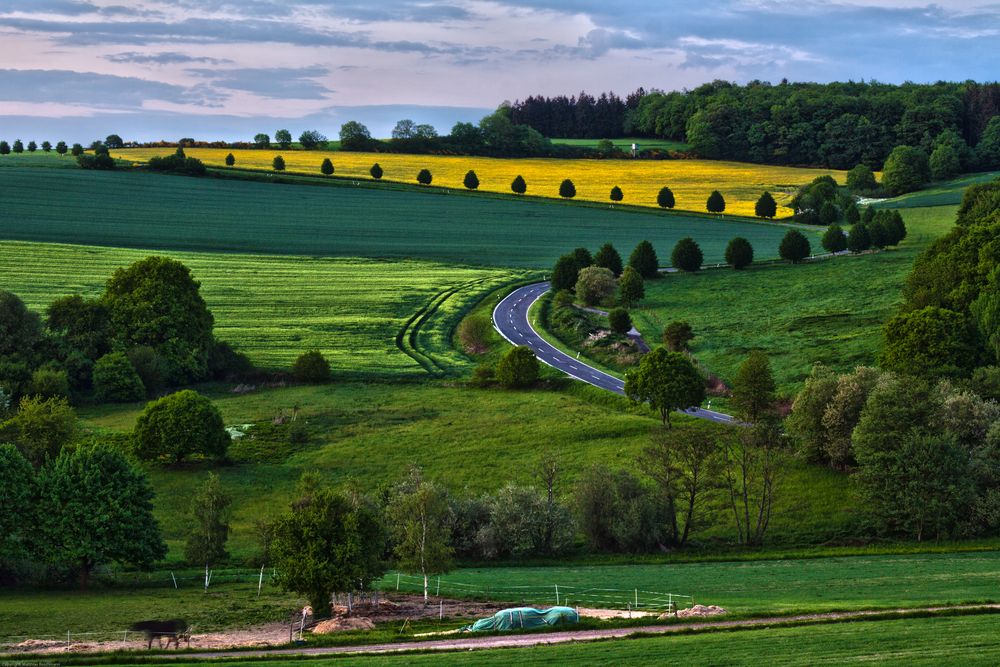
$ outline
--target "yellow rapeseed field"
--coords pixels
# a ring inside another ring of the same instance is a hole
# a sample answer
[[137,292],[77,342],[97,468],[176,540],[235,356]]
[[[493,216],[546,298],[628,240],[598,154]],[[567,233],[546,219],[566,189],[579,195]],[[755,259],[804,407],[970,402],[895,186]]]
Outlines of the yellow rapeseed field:
[[[527,194],[558,198],[559,184],[567,177],[574,182],[578,199],[608,203],[611,188],[618,185],[624,193],[623,204],[656,207],[656,196],[662,186],[669,186],[675,195],[677,209],[704,212],[709,194],[718,189],[726,199],[726,213],[753,216],[755,202],[763,191],[770,191],[779,204],[779,217],[790,215],[792,211],[785,206],[798,187],[821,175],[829,174],[843,184],[846,172],[705,160],[653,160],[541,159],[537,158],[503,159],[468,156],[448,156],[267,149],[257,150],[198,149],[186,149],[187,155],[199,158],[209,166],[223,166],[227,153],[234,153],[236,167],[269,170],[276,155],[283,156],[287,172],[319,175],[321,162],[329,156],[334,165],[336,175],[368,179],[371,166],[377,162],[384,170],[383,180],[414,183],[420,169],[429,168],[433,177],[432,187],[463,188],[463,179],[470,169],[476,171],[480,190],[509,193],[511,181],[520,174],[527,182]],[[169,148],[116,150],[115,156],[142,162],[155,155],[165,155],[174,151]]]

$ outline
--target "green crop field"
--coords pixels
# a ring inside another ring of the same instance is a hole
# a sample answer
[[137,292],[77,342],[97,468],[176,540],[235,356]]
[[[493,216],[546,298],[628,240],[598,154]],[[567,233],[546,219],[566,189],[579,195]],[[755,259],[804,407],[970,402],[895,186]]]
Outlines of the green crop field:
[[[616,148],[621,150],[630,151],[633,143],[639,144],[640,150],[685,151],[689,146],[683,142],[649,138],[620,138],[612,140]],[[551,142],[555,144],[591,148],[596,148],[601,139],[552,138]]]
[[903,213],[909,232],[901,248],[862,256],[849,256],[798,265],[776,264],[756,266],[744,271],[714,270],[691,274],[674,274],[646,283],[646,297],[633,312],[634,321],[647,340],[658,341],[665,324],[675,320],[689,321],[697,337],[692,344],[693,354],[713,372],[728,381],[751,349],[762,349],[768,353],[781,391],[791,395],[809,373],[812,363],[820,361],[844,372],[857,365],[875,363],[882,325],[901,300],[900,290],[917,254],[935,238],[946,232],[953,224],[956,206],[942,207],[905,209]]
[[326,188],[209,178],[199,179],[133,172],[99,172],[70,169],[23,169],[12,167],[0,170],[0,239],[194,251],[424,259],[458,264],[549,268],[561,254],[578,245],[595,249],[608,240],[616,244],[624,256],[643,238],[653,241],[665,264],[674,243],[685,235],[699,240],[709,262],[721,261],[725,246],[734,235],[749,238],[762,258],[777,256],[777,245],[788,228],[779,224],[651,212],[636,212],[584,205],[452,192],[442,189],[421,192],[411,188],[355,186],[348,180]]
[[917,192],[890,199],[874,200],[873,205],[878,208],[910,208],[955,205],[960,204],[966,188],[975,184],[988,182],[1000,178],[1000,172],[985,172],[963,176],[953,180],[931,184],[926,188]]
[[[249,355],[253,361],[264,368],[288,368],[301,351],[318,348],[325,354],[339,377],[410,376],[424,375],[425,367],[398,348],[395,339],[412,317],[429,306],[428,319],[417,330],[417,346],[445,371],[468,364],[468,360],[450,346],[450,332],[463,312],[486,293],[524,275],[516,270],[459,267],[420,261],[176,252],[159,253],[178,259],[191,269],[216,320],[216,335]],[[20,296],[33,309],[41,311],[57,297],[75,293],[96,297],[113,271],[154,252],[90,246],[0,241],[0,285]]]

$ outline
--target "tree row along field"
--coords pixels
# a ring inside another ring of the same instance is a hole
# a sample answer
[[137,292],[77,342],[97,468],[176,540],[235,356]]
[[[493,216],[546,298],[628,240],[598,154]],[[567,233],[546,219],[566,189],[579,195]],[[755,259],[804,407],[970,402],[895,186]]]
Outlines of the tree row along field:
[[859,365],[874,365],[884,321],[898,308],[901,288],[917,254],[954,225],[956,206],[902,209],[909,235],[898,249],[852,257],[843,257],[796,266],[778,265],[755,266],[743,271],[711,271],[698,274],[672,274],[660,280],[646,282],[646,296],[630,314],[646,340],[658,340],[668,322],[680,320],[691,324],[697,337],[690,343],[693,355],[727,382],[750,351],[758,348],[767,352],[780,390],[790,395],[799,390],[813,363],[819,361],[843,373]]
[[[638,213],[538,201],[518,201],[445,194],[441,191],[417,192],[354,187],[350,182],[339,181],[343,187],[316,187],[233,180],[183,178],[139,173],[8,167],[2,170],[4,185],[0,190],[0,239],[199,251],[365,257],[415,258],[469,265],[550,268],[568,246],[582,245],[594,248],[611,241],[626,254],[640,241],[648,238],[665,258],[677,240],[690,235],[700,243],[708,262],[722,262],[727,241],[738,235],[749,239],[760,259],[773,258],[787,227],[780,225],[652,213]],[[819,231],[807,231],[819,248]]]
[[442,291],[476,281],[469,289],[456,292],[437,316],[425,323],[429,352],[453,359],[448,334],[463,310],[493,289],[524,276],[518,271],[462,267],[410,260],[386,261],[342,258],[167,252],[28,242],[0,242],[0,279],[5,289],[19,295],[30,308],[40,312],[57,297],[76,293],[96,297],[113,271],[152,254],[165,254],[184,263],[202,285],[201,291],[216,319],[216,334],[264,368],[287,369],[303,350],[320,349],[338,376],[417,376],[425,374],[423,367],[395,346],[395,337],[409,318]]
[[[383,180],[415,183],[418,172],[425,168],[431,171],[434,186],[463,189],[463,180],[468,170],[474,170],[484,191],[510,193],[512,180],[520,174],[527,182],[527,194],[558,198],[560,184],[565,178],[574,181],[578,199],[608,203],[611,188],[618,185],[624,193],[623,204],[655,207],[659,190],[666,185],[675,193],[677,209],[704,212],[709,194],[718,189],[727,201],[726,214],[754,216],[754,203],[765,190],[770,191],[780,205],[778,217],[791,216],[792,210],[784,206],[799,187],[822,175],[829,174],[842,184],[846,179],[845,172],[706,160],[597,160],[533,158],[507,159],[476,157],[318,151],[242,150],[190,148],[184,152],[210,166],[223,167],[228,153],[234,154],[236,168],[271,170],[274,157],[280,153],[289,172],[319,175],[324,157],[333,161],[336,175],[370,180],[370,168],[377,162],[384,171]],[[154,156],[172,154],[172,148],[145,148],[112,151],[114,157],[143,162]]]

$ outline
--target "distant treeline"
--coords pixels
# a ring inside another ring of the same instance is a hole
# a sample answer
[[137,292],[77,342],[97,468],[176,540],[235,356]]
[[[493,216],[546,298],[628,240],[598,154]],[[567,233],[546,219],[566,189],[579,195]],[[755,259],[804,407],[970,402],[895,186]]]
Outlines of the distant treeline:
[[752,81],[744,86],[717,80],[687,92],[636,91],[624,101],[610,93],[597,98],[583,93],[576,97],[531,97],[511,104],[512,121],[526,125],[549,137],[591,138],[650,137],[687,142],[693,154],[707,158],[794,165],[817,165],[845,169],[860,163],[878,169],[895,146],[910,145],[931,152],[940,133],[953,130],[972,148],[977,145],[991,118],[1000,114],[1000,84],[976,82],[892,85],[873,82],[853,82],[824,84]]

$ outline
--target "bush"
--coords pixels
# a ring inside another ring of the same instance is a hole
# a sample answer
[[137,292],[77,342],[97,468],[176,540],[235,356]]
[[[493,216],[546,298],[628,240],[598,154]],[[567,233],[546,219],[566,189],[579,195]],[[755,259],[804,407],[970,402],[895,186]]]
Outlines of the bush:
[[300,382],[318,384],[327,383],[331,377],[330,365],[319,350],[313,350],[302,353],[296,360],[292,369],[294,377]]
[[734,237],[727,246],[725,253],[725,261],[735,269],[740,270],[752,264],[754,255],[753,248],[749,241],[742,237]]
[[859,164],[848,172],[846,180],[846,184],[848,189],[855,192],[867,192],[875,190],[878,186],[873,171],[867,165]]
[[466,188],[470,190],[475,190],[479,188],[480,182],[474,170],[469,170],[466,174],[463,180],[463,183]]
[[83,169],[94,170],[113,170],[116,166],[115,160],[105,153],[103,154],[89,155],[82,152],[77,158],[78,165]]
[[527,187],[526,183],[524,179],[521,175],[517,175],[513,180],[511,184],[511,190],[516,194],[523,195],[526,191]]
[[383,170],[377,162],[370,168],[369,172],[373,179],[378,180],[382,178],[383,174]]
[[220,459],[225,456],[230,440],[218,408],[207,398],[192,390],[184,390],[149,403],[137,420],[133,433],[133,439],[136,455],[143,460],[157,460],[179,462],[192,455],[200,455]]
[[835,224],[830,226],[824,234],[821,241],[822,246],[827,252],[834,253],[841,252],[847,248],[847,238],[843,230]]
[[575,289],[577,296],[585,305],[592,306],[604,302],[613,296],[617,288],[617,283],[611,271],[601,267],[589,266],[579,271]]
[[112,352],[100,358],[95,362],[92,373],[93,383],[96,396],[99,400],[109,402],[129,402],[141,400],[146,394],[142,380],[127,356],[122,352]]
[[417,182],[422,185],[431,185],[433,177],[431,173],[427,168],[421,169],[416,178]]
[[491,385],[496,379],[496,369],[495,365],[488,362],[484,362],[476,366],[470,380],[471,384],[478,387],[485,387]]
[[486,517],[476,517],[481,521],[486,518],[476,534],[477,549],[482,558],[519,558],[562,553],[572,544],[573,530],[569,514],[561,504],[557,502],[551,505],[538,489],[509,483],[494,494],[487,497],[483,503]]
[[891,152],[886,161],[883,170],[882,184],[889,196],[896,196],[920,189],[930,178],[930,170],[927,155],[922,150],[908,146],[898,146]]
[[786,233],[779,246],[779,254],[781,258],[794,263],[800,262],[809,256],[811,249],[809,241],[801,232],[795,229],[791,229]]
[[33,395],[49,398],[58,397],[68,397],[70,389],[69,377],[66,370],[58,367],[46,366],[35,371],[32,375],[29,391]]
[[595,551],[612,552],[639,552],[650,551],[663,541],[661,527],[666,519],[660,505],[651,493],[644,488],[637,478],[627,471],[612,471],[603,466],[594,466],[583,475],[576,488],[576,509],[581,529],[590,547]]
[[272,162],[272,169],[275,171],[284,171],[286,167],[284,159],[280,156],[275,156]]
[[706,202],[706,210],[711,213],[721,214],[725,211],[726,205],[724,198],[720,192],[716,190],[711,193]]
[[703,254],[698,244],[690,237],[685,237],[678,241],[673,250],[671,256],[672,266],[683,271],[690,272],[698,271],[701,267],[703,260]]
[[755,204],[755,213],[757,217],[770,219],[775,217],[777,212],[777,205],[772,195],[767,191],[765,191]]
[[205,166],[199,159],[184,157],[182,149],[178,149],[178,153],[167,156],[155,156],[149,159],[148,166],[151,170],[167,173],[171,173],[196,177],[205,175],[207,171]]
[[538,360],[532,350],[525,346],[518,346],[511,349],[501,358],[496,368],[496,380],[505,388],[524,388],[533,385],[539,377],[540,367]]
[[576,193],[576,187],[570,179],[564,179],[560,185],[559,190],[559,196],[568,199],[575,197]]
[[456,330],[456,335],[464,351],[469,354],[480,355],[488,351],[494,330],[491,318],[484,314],[475,314],[467,317],[462,320]]
[[235,157],[232,153],[228,153],[225,159],[225,162],[226,166],[230,167],[234,166],[235,162]]
[[623,308],[615,308],[609,312],[608,317],[610,327],[616,334],[625,335],[632,329],[632,321],[627,310]]
[[334,174],[335,170],[334,166],[332,162],[329,158],[325,158],[321,164],[320,170],[323,175],[329,176]]
[[623,192],[619,186],[615,186],[611,189],[609,197],[612,202],[621,202],[623,199]]

